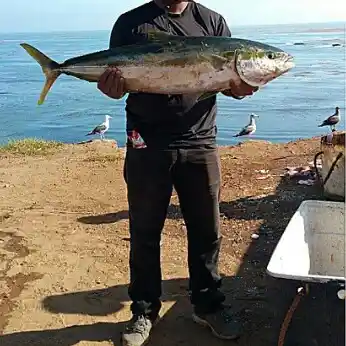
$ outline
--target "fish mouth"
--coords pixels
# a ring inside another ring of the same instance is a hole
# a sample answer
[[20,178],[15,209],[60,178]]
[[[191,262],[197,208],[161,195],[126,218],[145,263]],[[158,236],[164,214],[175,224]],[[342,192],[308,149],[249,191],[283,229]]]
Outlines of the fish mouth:
[[287,57],[284,62],[286,67],[288,70],[294,67],[295,67],[294,57],[290,55],[288,56]]

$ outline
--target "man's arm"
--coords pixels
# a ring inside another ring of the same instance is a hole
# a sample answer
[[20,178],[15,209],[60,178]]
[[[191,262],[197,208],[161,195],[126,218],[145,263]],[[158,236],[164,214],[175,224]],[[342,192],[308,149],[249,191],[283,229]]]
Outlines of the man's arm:
[[123,15],[120,15],[113,26],[110,37],[109,46],[110,49],[127,44],[129,33],[128,27],[125,20]]
[[[121,75],[121,72],[116,67],[109,67],[101,76],[98,82],[98,89],[106,95],[111,98],[115,99],[119,99],[123,97],[126,93],[125,86],[125,82]],[[129,25],[122,14],[117,20],[113,26],[110,37],[109,46],[110,49],[124,45],[128,44],[130,37],[131,30],[129,30]]]
[[216,32],[216,36],[227,36],[231,37],[231,32],[224,18],[220,15],[218,24]]

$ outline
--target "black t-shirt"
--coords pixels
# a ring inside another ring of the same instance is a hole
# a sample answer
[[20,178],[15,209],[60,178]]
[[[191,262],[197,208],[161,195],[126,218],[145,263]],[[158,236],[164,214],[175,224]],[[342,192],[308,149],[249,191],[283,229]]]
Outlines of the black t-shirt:
[[[134,129],[143,139],[147,146],[165,148],[177,148],[215,145],[216,139],[216,96],[196,103],[196,99],[188,95],[166,95],[142,93],[130,93],[126,101],[127,129],[128,137]],[[231,36],[231,33],[223,17],[217,13],[196,2],[190,2],[184,12],[178,15],[168,13],[151,1],[121,15],[114,25],[110,40],[110,48],[137,42],[141,36],[151,30],[157,30],[167,32],[174,35],[187,36]]]

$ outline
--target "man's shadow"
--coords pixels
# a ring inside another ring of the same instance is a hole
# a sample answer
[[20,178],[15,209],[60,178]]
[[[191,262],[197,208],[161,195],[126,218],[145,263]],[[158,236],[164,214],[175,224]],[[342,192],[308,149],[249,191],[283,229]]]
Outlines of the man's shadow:
[[[243,260],[235,276],[223,278],[223,288],[228,300],[239,314],[243,327],[243,335],[239,340],[232,342],[220,341],[216,339],[206,330],[194,324],[190,319],[191,308],[188,297],[188,278],[178,278],[163,281],[163,302],[172,302],[172,306],[155,329],[148,345],[163,346],[210,346],[232,345],[243,346],[276,346],[282,322],[300,283],[288,280],[275,279],[267,275],[265,270],[271,255],[288,221],[302,201],[308,199],[321,199],[320,191],[314,187],[299,186],[283,178],[273,195],[257,198],[246,197],[230,202],[221,202],[220,207],[222,217],[241,220],[263,220],[258,230],[259,238],[252,241],[243,257]],[[336,298],[336,289],[327,285],[316,284],[311,286],[311,293],[303,299],[294,316],[288,331],[285,346],[343,346],[345,342],[345,316],[344,305]],[[47,296],[42,302],[43,308],[54,314],[82,314],[94,316],[120,315],[124,307],[128,308],[129,300],[127,293],[127,285],[118,285],[109,288]],[[61,329],[12,333],[0,337],[1,346],[15,346],[25,344],[32,346],[44,345],[51,346],[70,346],[81,340],[90,341],[104,341],[111,340],[115,345],[119,344],[121,332],[124,326],[124,322],[118,323],[98,323],[90,325],[74,326]],[[228,230],[224,236],[223,251],[231,251],[235,248],[233,230]]]
[[82,341],[99,342],[106,341],[110,341],[117,345],[117,340],[115,340],[116,334],[121,332],[124,323],[107,323],[101,322],[87,325],[77,325],[59,329],[53,329],[38,331],[34,331],[18,332],[1,336],[0,337],[0,344],[3,346],[7,345],[20,346],[28,345],[29,346],[72,346],[77,344]]
[[[90,215],[81,217],[77,219],[79,223],[88,224],[95,224],[97,225],[102,224],[106,224],[115,223],[124,220],[128,220],[129,216],[128,210],[122,210],[117,212],[98,215]],[[172,204],[168,206],[167,218],[170,219],[177,219],[181,218],[179,206]]]

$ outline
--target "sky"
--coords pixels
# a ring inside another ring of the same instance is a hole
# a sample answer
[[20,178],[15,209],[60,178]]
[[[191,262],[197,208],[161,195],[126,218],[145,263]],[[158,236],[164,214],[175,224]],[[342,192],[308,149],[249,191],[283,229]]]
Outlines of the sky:
[[[0,15],[0,32],[39,32],[81,30],[110,30],[114,22],[120,14],[149,1],[141,0],[12,0],[8,1],[2,0]],[[340,21],[346,21],[346,13],[343,7],[344,0],[241,0],[196,0],[202,4],[222,14],[230,26],[253,25],[323,22]]]

